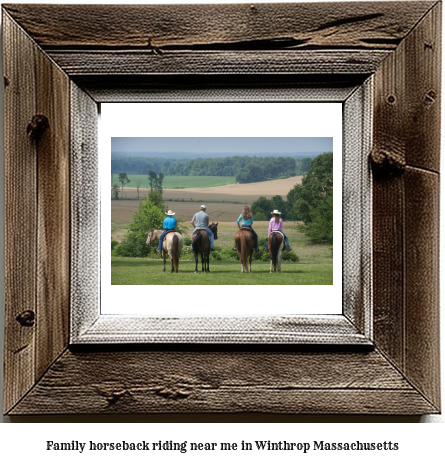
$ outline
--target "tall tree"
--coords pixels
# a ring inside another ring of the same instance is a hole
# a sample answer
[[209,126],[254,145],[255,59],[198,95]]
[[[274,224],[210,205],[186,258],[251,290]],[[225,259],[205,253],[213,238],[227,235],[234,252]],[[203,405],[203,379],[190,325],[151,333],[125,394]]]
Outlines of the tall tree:
[[124,185],[130,182],[129,177],[128,179],[127,173],[120,173],[119,176],[119,181],[122,185],[122,199],[124,196]]
[[142,179],[141,181],[140,179],[136,181],[137,197],[139,200],[139,193],[140,187],[142,183]]
[[332,244],[333,240],[333,155],[331,151],[320,155],[311,161],[311,169],[304,175],[301,185],[296,185],[293,190],[294,191],[292,203],[295,213],[304,223],[301,228],[312,241],[318,243],[327,243]]
[[157,179],[157,184],[156,182],[158,192],[162,195],[163,190],[162,186],[164,177],[164,175],[161,171],[158,176]]
[[148,178],[151,192],[152,191],[156,188],[157,179],[157,175],[154,171],[150,171],[148,175]]

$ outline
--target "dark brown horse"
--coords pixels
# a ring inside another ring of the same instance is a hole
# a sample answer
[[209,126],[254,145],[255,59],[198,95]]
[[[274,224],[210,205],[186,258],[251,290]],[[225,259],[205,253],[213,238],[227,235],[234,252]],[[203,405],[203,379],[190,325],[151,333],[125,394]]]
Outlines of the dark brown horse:
[[[195,274],[198,270],[198,255],[201,255],[202,271],[205,272],[209,272],[210,243],[210,239],[206,230],[204,229],[197,229],[192,236],[192,246],[193,252],[195,259]],[[218,223],[213,223],[207,227],[213,232],[215,241],[217,238],[217,229]]]
[[270,264],[270,274],[274,271],[281,272],[281,258],[282,252],[285,247],[285,243],[283,235],[277,231],[271,233],[268,237],[268,243],[269,255],[271,259]]
[[[254,240],[250,228],[241,228],[235,235],[235,243],[241,264],[241,272],[251,272],[251,264],[254,247]],[[248,264],[248,257],[249,259],[249,267]]]

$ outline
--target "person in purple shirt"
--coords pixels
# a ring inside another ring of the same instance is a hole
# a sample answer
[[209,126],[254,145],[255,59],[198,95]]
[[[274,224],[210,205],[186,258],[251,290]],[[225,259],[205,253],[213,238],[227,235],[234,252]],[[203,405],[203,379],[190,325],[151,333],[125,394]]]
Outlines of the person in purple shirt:
[[[257,233],[253,230],[252,226],[253,222],[253,216],[251,212],[250,207],[246,205],[243,209],[243,212],[242,212],[237,220],[237,223],[239,228],[243,227],[247,227],[251,230],[254,240],[254,247],[255,251],[259,251],[258,244],[258,237]],[[232,249],[236,251],[237,249],[235,244]]]
[[[278,231],[282,233],[284,237],[285,241],[286,250],[291,251],[288,240],[287,236],[284,234],[282,230],[283,224],[282,218],[280,218],[281,212],[280,213],[277,209],[270,213],[273,215],[269,223],[268,232],[268,236],[271,232],[276,231]],[[268,242],[266,238],[266,251],[268,251]]]
[[163,225],[164,231],[159,238],[158,247],[158,248],[155,253],[159,253],[162,249],[162,244],[164,236],[170,231],[174,231],[175,229],[177,220],[172,217],[176,214],[170,210],[164,214],[169,215],[164,220]]

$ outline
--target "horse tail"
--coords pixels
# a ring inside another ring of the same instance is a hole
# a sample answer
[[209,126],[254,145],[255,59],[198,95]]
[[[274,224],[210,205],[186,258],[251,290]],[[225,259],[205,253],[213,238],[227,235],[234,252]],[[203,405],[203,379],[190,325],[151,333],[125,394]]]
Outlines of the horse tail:
[[280,246],[277,233],[272,235],[271,248],[272,260],[273,266],[276,266],[278,257],[279,246],[279,244]]
[[174,233],[172,240],[171,253],[171,257],[173,261],[173,264],[176,270],[178,270],[179,260],[179,243],[178,236]]
[[247,249],[246,234],[243,232],[241,232],[240,237],[240,244],[241,258],[240,256],[243,265],[247,272],[248,269],[247,264]]

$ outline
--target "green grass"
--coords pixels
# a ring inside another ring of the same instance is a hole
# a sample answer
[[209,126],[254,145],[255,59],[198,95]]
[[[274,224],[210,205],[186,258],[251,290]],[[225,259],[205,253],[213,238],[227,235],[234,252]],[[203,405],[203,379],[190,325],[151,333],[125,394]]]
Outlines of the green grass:
[[[221,186],[236,183],[235,176],[165,176],[163,182],[163,189],[188,188],[200,188]],[[123,187],[127,188],[131,187],[136,188],[137,186],[137,181],[141,182],[140,188],[150,188],[148,177],[147,175],[128,175],[130,182]],[[116,184],[120,187],[123,186],[119,182],[119,174],[113,174],[111,181],[111,188]]]
[[195,266],[194,261],[180,261],[178,273],[171,273],[169,261],[167,261],[165,274],[163,270],[163,261],[159,259],[142,259],[111,257],[111,285],[170,285],[174,284],[187,285],[195,284],[204,285],[221,285],[226,284],[243,285],[331,285],[333,281],[333,274],[332,263],[282,263],[282,272],[270,274],[270,263],[252,261],[252,273],[241,273],[241,266],[239,262],[223,261],[210,261],[210,273],[202,273],[200,261],[198,265],[198,273],[194,274]]

